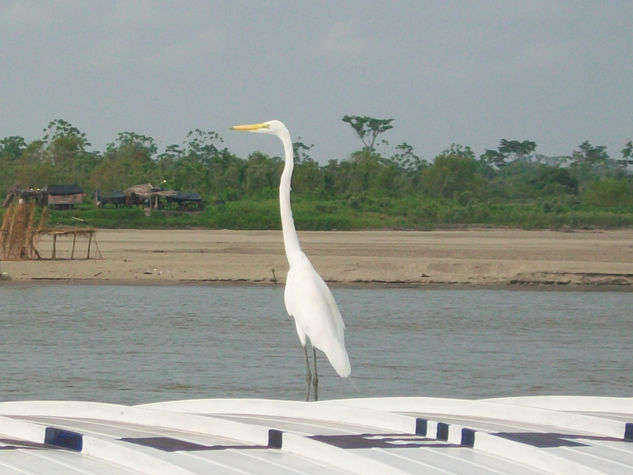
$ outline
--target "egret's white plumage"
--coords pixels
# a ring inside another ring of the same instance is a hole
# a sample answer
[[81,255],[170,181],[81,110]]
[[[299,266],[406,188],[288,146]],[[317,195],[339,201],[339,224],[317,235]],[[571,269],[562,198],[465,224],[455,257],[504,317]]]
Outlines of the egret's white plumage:
[[310,340],[312,345],[324,352],[333,367],[341,377],[349,377],[351,369],[344,342],[344,332],[345,326],[335,301],[328,287],[309,261],[305,254],[301,253],[295,265],[291,267],[288,273],[284,295],[286,308],[289,314],[294,317],[296,327],[302,346],[306,346],[306,335]]
[[[298,335],[305,352],[307,336],[314,348],[318,348],[325,353],[332,366],[341,377],[349,377],[351,368],[344,341],[344,324],[340,312],[329,288],[301,249],[294,224],[290,202],[291,178],[294,164],[292,144],[289,132],[283,122],[273,120],[264,123],[236,126],[232,129],[275,135],[282,141],[285,154],[285,163],[279,187],[280,210],[285,250],[289,266],[284,296],[286,309],[294,319]],[[314,367],[315,373],[310,379],[310,369],[306,352],[308,391],[309,397],[310,383],[311,378],[316,398],[317,392],[316,363],[316,351]]]

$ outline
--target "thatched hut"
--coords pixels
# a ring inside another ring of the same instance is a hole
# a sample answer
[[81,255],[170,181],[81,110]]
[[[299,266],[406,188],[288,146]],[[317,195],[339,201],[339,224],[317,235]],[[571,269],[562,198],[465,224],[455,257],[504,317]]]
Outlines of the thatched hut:
[[177,203],[179,208],[184,209],[201,209],[202,198],[198,193],[188,192],[184,192],[173,190],[167,190],[153,187],[150,182],[133,186],[125,190],[126,202],[133,205],[142,205],[146,207],[155,209],[164,207],[165,203]]
[[20,200],[23,202],[33,202],[40,206],[44,206],[46,202],[46,189],[32,188],[21,189],[17,186],[13,186],[8,189],[6,197],[2,203],[1,207],[8,208],[11,204]]
[[135,185],[125,190],[126,200],[128,204],[137,205],[143,205],[147,207],[152,207],[152,203],[153,193],[159,189],[153,187],[152,183],[147,183],[145,184],[141,184]]

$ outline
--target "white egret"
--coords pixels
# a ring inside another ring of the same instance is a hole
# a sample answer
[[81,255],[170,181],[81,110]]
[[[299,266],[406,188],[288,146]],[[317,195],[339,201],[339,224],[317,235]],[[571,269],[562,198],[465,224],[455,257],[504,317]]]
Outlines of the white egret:
[[[233,130],[261,133],[277,136],[283,144],[285,163],[280,182],[279,191],[280,211],[285,251],[289,266],[284,296],[286,310],[294,319],[299,339],[304,351],[306,366],[306,400],[309,400],[311,387],[313,388],[314,400],[318,400],[318,380],[316,360],[316,347],[324,352],[332,366],[341,377],[348,378],[351,372],[351,367],[344,341],[344,323],[337,305],[329,288],[301,249],[293,219],[290,201],[291,179],[294,164],[292,143],[289,131],[283,123],[275,120],[261,123],[233,126]],[[307,349],[307,338],[311,341],[314,359],[313,374],[311,370]]]

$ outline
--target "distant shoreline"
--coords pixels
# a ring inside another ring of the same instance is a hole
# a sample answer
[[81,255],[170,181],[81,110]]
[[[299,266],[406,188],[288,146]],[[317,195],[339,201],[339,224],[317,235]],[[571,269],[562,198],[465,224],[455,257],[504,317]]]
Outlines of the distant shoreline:
[[[323,278],[336,287],[505,288],[633,290],[633,230],[581,231],[567,232],[502,229],[461,229],[432,231],[343,231],[299,232],[302,246]],[[56,252],[61,260],[3,261],[0,268],[12,280],[0,284],[30,282],[69,283],[193,285],[276,285],[283,284],[287,270],[281,231],[187,230],[125,230],[99,229],[92,244],[90,259],[69,259],[73,239],[57,239]],[[52,255],[52,241],[43,237],[37,247],[43,257]],[[74,256],[86,256],[87,240],[76,240]],[[98,249],[102,259],[92,258]]]
[[[581,292],[633,292],[633,285],[611,285],[605,284],[595,285],[589,284],[551,285],[546,283],[522,284],[501,284],[495,285],[473,284],[411,284],[368,282],[341,283],[328,281],[328,286],[332,289],[410,289],[433,290],[497,290],[520,291]],[[284,288],[284,282],[276,284],[264,282],[253,282],[241,280],[201,281],[156,281],[106,280],[88,279],[36,278],[28,280],[8,280],[0,281],[0,287],[12,287],[45,285],[76,286],[80,285],[93,286],[153,286],[176,287],[181,286],[185,287],[192,286],[224,287],[229,286]]]

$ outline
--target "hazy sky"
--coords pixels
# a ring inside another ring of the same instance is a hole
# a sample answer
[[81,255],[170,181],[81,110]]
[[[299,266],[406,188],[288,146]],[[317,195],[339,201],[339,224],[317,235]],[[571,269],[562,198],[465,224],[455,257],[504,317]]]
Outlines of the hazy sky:
[[586,139],[595,145],[606,145],[611,157],[619,157],[624,144],[633,138],[633,2],[629,0],[585,1],[375,1],[371,0],[251,1],[230,0],[178,1],[0,1],[0,137],[19,135],[30,141],[41,137],[50,119],[63,118],[86,134],[94,149],[102,150],[124,130],[154,137],[161,151],[169,144],[183,144],[188,131],[198,128],[218,132],[230,150],[243,157],[256,150],[280,156],[280,144],[274,138],[228,131],[230,125],[279,119],[286,123],[295,139],[314,145],[312,156],[320,161],[344,158],[362,146],[352,129],[340,119],[346,114],[394,119],[394,129],[383,135],[393,147],[403,142],[411,144],[418,155],[429,160],[455,142],[472,147],[476,154],[497,146],[500,138],[536,141],[538,152],[549,155],[568,154]]

